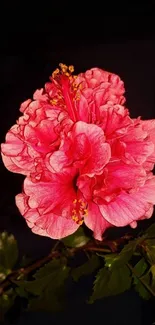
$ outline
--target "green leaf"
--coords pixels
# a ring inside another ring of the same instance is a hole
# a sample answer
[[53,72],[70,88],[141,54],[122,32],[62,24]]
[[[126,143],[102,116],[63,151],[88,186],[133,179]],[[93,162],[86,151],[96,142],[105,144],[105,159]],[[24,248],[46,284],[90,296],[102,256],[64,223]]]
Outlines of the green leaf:
[[81,247],[87,244],[90,239],[88,236],[86,236],[82,227],[79,227],[77,231],[73,234],[63,239],[62,238],[62,242],[66,245],[64,246],[73,247]]
[[92,303],[96,300],[105,297],[110,296],[117,295],[129,289],[131,285],[131,279],[130,272],[127,266],[125,265],[117,269],[111,270],[110,270],[106,268],[102,268],[98,273],[94,284],[93,293],[91,297],[89,302]]
[[60,260],[53,260],[41,268],[36,272],[34,276],[35,280],[31,281],[16,281],[16,285],[17,283],[19,287],[21,284],[25,290],[33,294],[34,295],[39,295],[45,290],[49,288],[49,286],[54,290],[61,286],[67,277],[69,272],[70,268],[63,264],[62,264]]
[[[20,284],[20,286],[15,288],[15,293],[16,291],[17,296],[24,298],[27,298],[28,300],[29,295],[27,291],[25,289],[25,285],[23,284],[24,285]],[[15,281],[13,282],[17,284],[17,281]]]
[[16,263],[18,258],[18,250],[17,243],[13,235],[12,234],[10,235],[6,232],[4,232],[0,234],[0,281],[3,281],[6,277],[12,270]]
[[152,287],[155,292],[155,264],[153,265],[152,265],[150,269],[152,276]]
[[19,295],[24,296],[26,291],[32,295],[38,297],[31,297],[29,305],[29,309],[35,309],[40,308],[43,310],[55,310],[61,309],[61,305],[65,291],[65,282],[69,274],[70,268],[65,265],[61,260],[57,260],[55,259],[50,262],[42,267],[35,273],[33,281],[16,281],[16,283],[20,289]]
[[5,314],[7,313],[14,303],[15,297],[16,299],[16,293],[12,290],[14,289],[10,289],[8,290],[4,293],[1,295],[0,296],[0,322],[4,321]]
[[147,299],[151,298],[151,295],[145,286],[141,281],[141,279],[148,285],[150,285],[150,274],[148,269],[148,265],[144,258],[141,258],[139,262],[134,266],[133,271],[133,282],[135,289],[139,294],[142,298],[147,300]]
[[111,268],[112,264],[113,266],[114,260],[115,262],[118,256],[118,254],[112,253],[113,254],[108,254],[103,256],[103,254],[102,257],[104,257],[105,262],[105,266],[109,268]]
[[147,236],[147,238],[155,238],[155,223],[151,225],[145,232],[145,233]]
[[138,277],[135,275],[133,275],[134,286],[136,291],[137,291],[142,298],[146,300],[150,299],[152,295],[150,293],[145,286],[141,281],[141,277],[145,282],[146,284],[150,285],[150,275],[148,271],[144,276],[140,277]]
[[118,254],[113,254],[105,255],[104,257],[105,261],[105,265],[111,269],[118,268],[126,264],[131,258],[136,248],[138,243],[137,239],[132,241],[131,241],[126,245],[124,247],[120,253]]
[[74,269],[73,269],[71,274],[74,280],[74,281],[78,281],[81,276],[92,274],[100,265],[100,261],[98,257],[96,255],[92,255],[90,259],[87,262],[80,266]]
[[145,241],[145,251],[147,255],[148,259],[150,263],[151,264],[155,264],[155,239],[148,239],[146,240]]
[[137,263],[133,269],[135,273],[138,277],[140,277],[145,273],[148,268],[148,264],[146,262],[144,258],[141,258],[139,262]]

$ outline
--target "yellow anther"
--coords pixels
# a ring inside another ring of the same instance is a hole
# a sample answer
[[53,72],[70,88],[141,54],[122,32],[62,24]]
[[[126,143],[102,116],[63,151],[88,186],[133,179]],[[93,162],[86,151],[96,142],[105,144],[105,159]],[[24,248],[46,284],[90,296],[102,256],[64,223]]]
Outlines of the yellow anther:
[[69,66],[69,70],[71,73],[74,72],[74,67],[75,66],[71,65]]
[[73,204],[76,204],[77,203],[77,199],[74,199],[73,202]]
[[77,223],[80,225],[82,225],[84,221],[83,220],[79,220]]
[[76,96],[76,100],[80,100],[80,95],[78,93]]
[[57,68],[52,74],[52,78],[54,78],[59,74],[60,70]]
[[52,104],[57,104],[57,99],[53,99],[52,102]]
[[83,215],[87,216],[88,214],[88,210],[86,209],[84,209],[85,214]]
[[49,102],[54,105],[55,103],[56,105],[58,101],[57,100],[57,99],[53,99]]
[[81,200],[80,198],[78,201],[79,203],[83,201]]
[[72,217],[73,221],[78,222],[78,217],[74,215]]
[[76,210],[74,208],[72,211],[73,214],[76,214]]
[[63,72],[67,72],[68,68],[67,65],[66,65],[62,63],[59,64],[59,65],[62,71]]

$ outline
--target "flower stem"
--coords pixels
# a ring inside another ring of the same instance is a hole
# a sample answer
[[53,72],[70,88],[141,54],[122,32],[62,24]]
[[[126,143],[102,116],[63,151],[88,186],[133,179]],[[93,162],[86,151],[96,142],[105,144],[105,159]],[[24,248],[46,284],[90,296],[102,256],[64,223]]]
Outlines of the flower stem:
[[[14,280],[18,280],[19,277],[23,275],[27,275],[39,268],[54,258],[60,257],[62,255],[61,250],[56,250],[56,249],[61,241],[57,241],[53,248],[52,249],[49,255],[44,257],[41,259],[36,261],[32,264],[24,268],[21,268],[17,270],[12,271],[12,273],[8,275],[6,279],[1,283],[0,290],[0,294],[1,296],[4,292],[4,291],[8,289],[11,285]],[[111,250],[106,248],[90,245],[89,243],[84,246],[75,248],[68,249],[72,254],[76,254],[79,250],[89,251],[89,252],[93,251],[106,253],[110,253],[112,251]]]
[[109,249],[97,247],[90,247],[92,246],[84,248],[84,249],[88,251],[93,251],[107,253],[111,253],[111,250]]

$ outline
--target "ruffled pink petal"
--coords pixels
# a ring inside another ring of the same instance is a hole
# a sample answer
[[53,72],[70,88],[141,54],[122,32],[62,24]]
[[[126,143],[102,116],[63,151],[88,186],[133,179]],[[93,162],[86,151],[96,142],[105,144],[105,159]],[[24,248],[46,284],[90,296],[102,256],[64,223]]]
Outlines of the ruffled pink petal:
[[149,162],[151,162],[155,163],[155,120],[149,120],[143,121],[141,120],[140,122],[144,130],[148,132],[147,133],[151,142],[152,142],[154,146],[154,150],[150,157],[149,158]]
[[1,151],[1,156],[4,164],[7,169],[12,172],[16,173],[27,174],[27,171],[24,170],[24,171],[15,164],[12,160],[12,158],[4,155],[3,154]]
[[141,219],[142,220],[146,219],[150,219],[152,216],[154,209],[154,207],[151,203],[150,206],[148,210],[147,210],[145,214]]
[[85,95],[84,97],[82,93],[80,96],[80,100],[77,104],[78,106],[78,110],[79,120],[82,121],[89,123],[89,116],[90,114],[87,99],[86,101]]
[[108,139],[113,138],[115,139],[115,137],[121,136],[127,132],[127,128],[133,123],[130,117],[129,116],[129,112],[127,109],[120,105],[116,105],[108,104],[100,108],[100,112],[102,121],[102,130],[103,128],[105,134]]
[[101,241],[102,240],[102,236],[106,229],[112,226],[102,215],[98,207],[95,203],[89,203],[88,210],[88,215],[85,217],[84,221],[87,227],[93,231],[94,238]]
[[77,182],[78,189],[80,190],[86,200],[87,201],[88,201],[92,200],[93,194],[93,189],[96,183],[96,179],[95,177],[91,177],[91,178],[86,175],[82,175],[78,177]]
[[8,170],[15,173],[19,173],[25,175],[27,175],[34,171],[34,163],[32,159],[23,159],[19,156],[20,157],[12,157],[6,156],[1,153],[2,159],[5,166]]
[[146,161],[149,156],[151,156],[154,150],[154,146],[152,142],[150,141],[143,141],[137,142],[139,141],[132,141],[134,142],[129,142],[126,144],[125,157],[128,160],[134,163],[142,164]]
[[22,103],[20,107],[20,110],[23,114],[25,110],[27,107],[28,107],[32,100],[30,99],[28,99]]
[[112,162],[108,164],[105,168],[104,172],[106,172],[105,177],[104,175],[106,187],[111,191],[115,191],[115,189],[127,189],[136,188],[140,186],[143,186],[146,180],[146,173],[143,167],[141,166],[137,166],[128,164],[128,165],[120,161],[115,161],[117,162]]
[[15,134],[11,131],[9,131],[6,136],[6,143],[2,144],[1,143],[1,148],[3,155],[5,155],[13,157],[13,156],[15,157],[22,153],[22,151],[24,148],[24,143],[19,137],[17,133],[17,135]]
[[44,89],[42,88],[40,89],[38,89],[34,92],[33,97],[34,100],[41,100],[45,101],[49,98],[48,97],[46,93],[44,93]]
[[[33,151],[32,148],[27,148],[25,142],[21,140],[19,135],[17,134],[13,134],[12,131],[8,131],[6,139],[6,143],[2,144],[1,145],[1,153],[4,164],[9,171],[10,171],[27,175],[34,170],[34,160],[35,156]],[[29,152],[27,151],[30,150]]]
[[122,192],[122,193],[117,196],[118,197],[109,203],[110,204],[104,205],[100,205],[99,208],[101,212],[103,217],[110,223],[115,226],[120,227],[125,226],[132,223],[132,222],[140,219],[146,214],[150,207],[150,204],[155,204],[155,177],[151,176],[153,177],[148,180],[147,180],[144,186],[140,187],[138,191],[131,191],[131,193]]
[[108,143],[105,143],[105,138],[102,129],[97,126],[93,124],[88,124],[84,122],[80,121],[75,124],[73,128],[69,134],[69,139],[64,139],[64,143],[58,151],[53,153],[50,157],[49,161],[51,168],[50,170],[54,172],[62,172],[66,171],[66,167],[71,166],[71,164],[75,167],[80,169],[80,174],[85,174],[89,176],[93,176],[102,172],[103,167],[107,164],[109,160],[111,155],[110,146]]
[[50,213],[40,215],[37,209],[30,209],[27,204],[27,198],[24,194],[20,194],[16,196],[16,204],[19,209],[21,213],[24,217],[28,225],[35,234],[49,237],[53,239],[61,239],[72,234],[73,233],[78,229],[79,225],[78,225],[71,219],[64,218],[61,216]]
[[33,183],[30,179],[26,178],[24,182],[24,190],[25,194],[29,197],[28,202],[29,207],[32,209],[36,208],[39,209],[40,213],[44,214],[52,211],[57,214],[65,216],[70,216],[70,212],[73,200],[76,198],[76,194],[72,186],[72,179],[70,175],[59,175],[53,174],[50,181],[44,182],[46,181],[41,181],[37,183]]
[[[110,147],[108,143],[105,143],[105,139],[104,134],[101,128],[100,129],[97,125],[91,124],[87,124],[84,122],[78,121],[74,126],[73,130],[73,134],[77,135],[80,134],[85,134],[87,137],[91,146],[91,155],[81,169],[81,174],[85,174],[89,176],[94,176],[94,174],[99,174],[101,173],[103,168],[108,162],[111,156],[111,152]],[[85,148],[86,153],[87,152],[87,148]]]
[[70,166],[72,162],[72,159],[69,158],[63,150],[58,150],[51,155],[51,154],[46,156],[46,165],[49,170],[54,173],[65,172],[68,170],[68,166]]
[[54,144],[58,137],[58,136],[55,132],[53,122],[49,120],[42,120],[37,126],[33,127],[30,125],[26,125],[24,129],[24,138],[28,145],[29,146],[31,146],[34,150],[43,154],[50,152],[51,152],[54,150],[54,146],[58,146],[58,143]]
[[151,120],[140,120],[140,124],[142,125],[144,131],[148,131],[147,132],[149,136],[151,141],[155,144],[155,120],[153,119]]

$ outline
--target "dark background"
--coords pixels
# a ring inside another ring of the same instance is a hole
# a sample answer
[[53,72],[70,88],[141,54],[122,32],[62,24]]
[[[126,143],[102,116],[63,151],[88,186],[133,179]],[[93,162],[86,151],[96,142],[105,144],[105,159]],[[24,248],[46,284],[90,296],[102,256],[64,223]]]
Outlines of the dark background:
[[[130,110],[132,118],[140,115],[145,119],[155,118],[155,54],[153,2],[149,2],[142,4],[132,4],[127,2],[123,5],[108,3],[105,10],[105,4],[96,2],[92,5],[80,3],[61,2],[49,4],[37,4],[33,9],[24,4],[7,3],[1,14],[6,22],[1,25],[0,98],[0,110],[1,114],[0,133],[0,142],[3,142],[7,131],[15,122],[19,115],[19,107],[21,102],[31,97],[35,89],[42,87],[52,72],[60,62],[75,65],[75,74],[96,66],[118,74],[125,82],[127,106]],[[135,293],[131,291],[116,297],[108,298],[89,306],[85,306],[77,302],[74,309],[69,313],[54,316],[46,314],[23,314],[17,323],[24,325],[28,323],[47,324],[53,324],[65,322],[72,323],[90,323],[99,322],[110,325],[116,324],[120,325],[139,324],[150,325],[155,322],[154,301],[145,302]],[[21,191],[23,177],[9,172],[5,168],[0,161],[0,230],[6,230],[15,234],[18,241],[21,256],[25,254],[37,259],[49,252],[53,244],[52,240],[32,234],[19,213],[14,203],[14,196]],[[79,286],[79,297],[87,288],[87,283]],[[145,227],[147,222],[143,222],[139,227]],[[125,14],[120,15],[120,10],[124,10]],[[103,11],[112,13],[106,16]],[[119,230],[118,235],[124,230]]]

